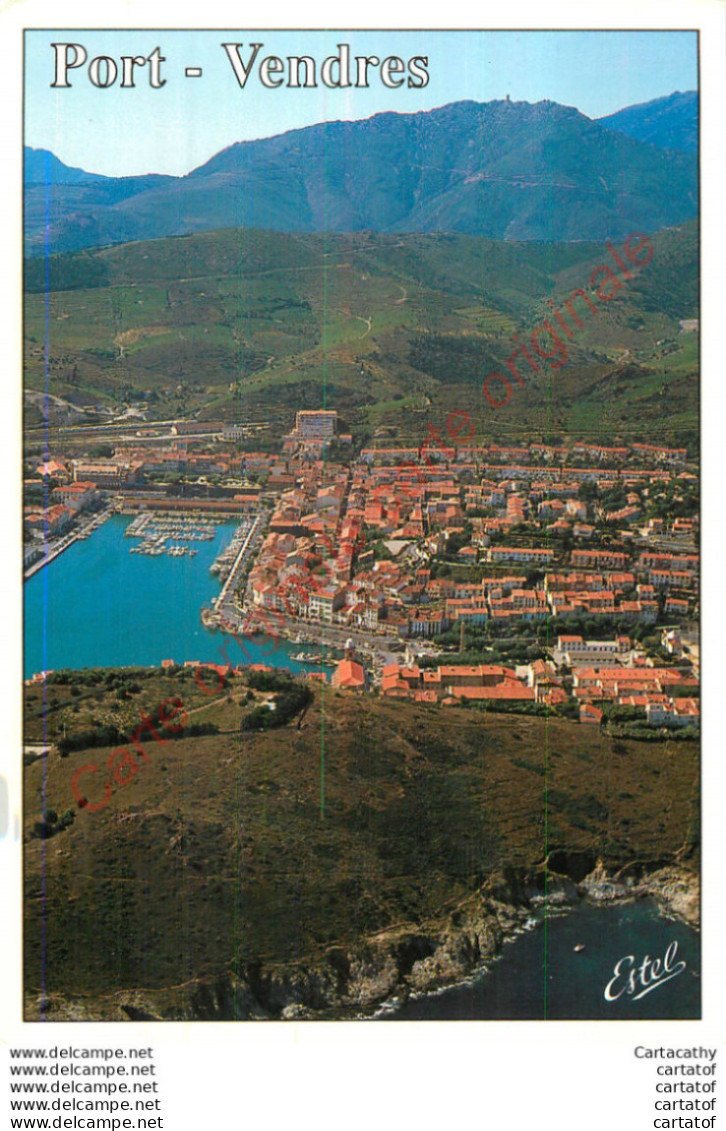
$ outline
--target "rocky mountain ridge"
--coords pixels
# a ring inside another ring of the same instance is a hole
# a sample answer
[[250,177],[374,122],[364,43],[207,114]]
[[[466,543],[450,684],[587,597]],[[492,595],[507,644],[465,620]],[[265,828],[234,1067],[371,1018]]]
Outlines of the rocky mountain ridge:
[[26,159],[26,250],[30,256],[45,252],[47,234],[52,252],[230,227],[253,227],[277,231],[459,232],[509,240],[573,240],[617,238],[634,231],[651,232],[691,219],[697,212],[697,163],[695,154],[660,150],[607,128],[574,109],[546,100],[534,104],[504,100],[485,103],[463,101],[415,114],[381,113],[362,121],[330,121],[259,140],[233,144],[184,177],[80,178],[77,171],[63,184],[57,164],[43,174],[43,155],[33,151]]

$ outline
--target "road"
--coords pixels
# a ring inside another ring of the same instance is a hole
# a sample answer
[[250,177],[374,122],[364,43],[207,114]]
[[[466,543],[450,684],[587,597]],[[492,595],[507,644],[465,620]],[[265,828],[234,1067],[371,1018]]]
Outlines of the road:
[[[257,616],[270,641],[288,640],[300,638],[301,643],[313,644],[319,649],[334,648],[342,651],[347,641],[352,640],[359,661],[378,663],[401,663],[405,646],[415,655],[427,654],[426,642],[421,640],[403,640],[397,636],[363,631],[344,626],[321,624],[285,616],[278,612],[270,613],[248,603],[245,607],[246,615]],[[246,616],[238,617],[236,623],[240,626],[245,623]]]

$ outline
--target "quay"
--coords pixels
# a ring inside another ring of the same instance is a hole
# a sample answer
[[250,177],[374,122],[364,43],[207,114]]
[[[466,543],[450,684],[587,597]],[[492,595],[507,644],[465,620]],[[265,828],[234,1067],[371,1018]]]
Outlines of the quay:
[[258,514],[255,518],[240,548],[215,604],[216,610],[221,611],[227,602],[227,598],[230,591],[234,591],[238,575],[245,561],[246,556],[250,548],[255,534],[260,531],[264,515]]
[[23,570],[24,580],[28,580],[43,568],[58,557],[76,541],[85,539],[111,516],[116,509],[115,504],[111,504],[102,511],[94,514],[84,525],[73,531],[50,543],[45,543],[43,555]]
[[[240,627],[235,623],[239,610],[234,607],[230,596],[234,591],[238,583],[239,575],[246,562],[248,556],[256,544],[264,529],[267,519],[266,512],[260,512],[255,516],[248,529],[244,528],[249,519],[243,520],[234,536],[230,546],[234,546],[236,541],[240,543],[219,595],[212,602],[213,609],[202,609],[202,621],[206,628],[215,628],[221,625],[226,628],[235,631]],[[230,547],[226,548],[212,568],[212,572],[220,572],[225,555],[229,553]]]

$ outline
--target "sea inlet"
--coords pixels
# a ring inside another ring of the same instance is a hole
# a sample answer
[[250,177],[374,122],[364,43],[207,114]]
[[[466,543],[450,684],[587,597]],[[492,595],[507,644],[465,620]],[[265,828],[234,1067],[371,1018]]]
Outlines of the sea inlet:
[[[401,1004],[393,1003],[378,1016],[386,1020],[609,1020],[699,1019],[700,1015],[700,935],[689,926],[662,916],[651,899],[602,905],[584,902],[567,913],[546,918],[541,912],[531,921],[531,929],[504,946],[501,957],[492,963],[490,969],[460,985]],[[633,991],[628,993],[630,970],[637,970],[648,955],[646,991],[637,980]],[[673,944],[668,963],[674,976],[665,976],[664,957]],[[658,960],[661,977],[652,982],[653,960]]]
[[263,636],[244,638],[245,654],[233,637],[205,630],[199,615],[221,591],[219,580],[210,574],[210,566],[230,541],[237,524],[230,521],[217,526],[213,540],[194,542],[195,556],[147,555],[129,552],[138,542],[124,536],[131,517],[115,515],[85,540],[77,541],[24,584],[24,679],[40,671],[102,667],[159,665],[164,658],[181,663],[189,659],[215,663],[227,662],[221,650],[227,640],[227,656],[230,663],[262,662],[296,671],[308,669],[290,656],[299,649],[284,640],[273,641]]

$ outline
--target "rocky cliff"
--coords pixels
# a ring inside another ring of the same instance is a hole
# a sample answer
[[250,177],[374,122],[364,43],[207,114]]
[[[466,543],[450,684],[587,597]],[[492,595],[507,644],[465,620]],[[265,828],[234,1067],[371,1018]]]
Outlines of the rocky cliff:
[[42,1002],[39,997],[27,998],[26,1019],[68,1020],[292,1020],[366,1018],[386,1003],[403,1001],[411,994],[431,993],[482,970],[500,954],[504,941],[520,932],[534,911],[543,911],[543,904],[562,913],[583,900],[601,903],[652,897],[664,912],[697,928],[699,922],[700,888],[697,872],[674,864],[647,874],[640,863],[610,875],[600,859],[580,883],[571,876],[552,872],[546,867],[493,875],[481,889],[444,917],[424,925],[400,924],[366,938],[356,948],[331,947],[318,963],[274,964],[253,963],[212,979],[194,979],[181,986],[155,990],[132,990],[92,998],[55,995]]

